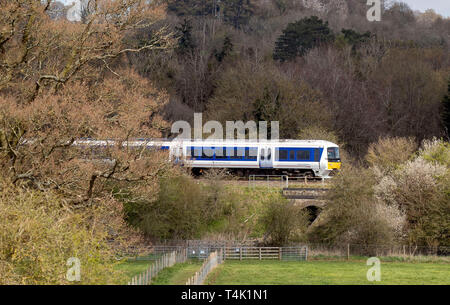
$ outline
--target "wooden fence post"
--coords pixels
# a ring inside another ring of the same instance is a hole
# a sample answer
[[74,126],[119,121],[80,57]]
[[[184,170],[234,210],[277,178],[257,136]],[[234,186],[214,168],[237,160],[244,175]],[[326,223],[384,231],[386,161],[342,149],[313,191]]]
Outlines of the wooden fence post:
[[347,260],[350,260],[350,244],[347,244]]
[[262,259],[261,246],[260,248],[259,246],[259,260],[263,260]]
[[282,258],[282,249],[283,248],[279,247],[279,259],[281,262]]
[[240,247],[240,260],[242,260],[242,247]]

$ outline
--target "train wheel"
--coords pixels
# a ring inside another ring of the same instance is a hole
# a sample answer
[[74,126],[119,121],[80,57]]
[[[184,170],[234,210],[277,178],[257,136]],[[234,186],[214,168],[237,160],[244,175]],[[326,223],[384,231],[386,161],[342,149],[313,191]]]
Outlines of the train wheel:
[[313,171],[306,171],[308,172],[304,172],[306,173],[304,174],[307,179],[314,178],[315,176]]

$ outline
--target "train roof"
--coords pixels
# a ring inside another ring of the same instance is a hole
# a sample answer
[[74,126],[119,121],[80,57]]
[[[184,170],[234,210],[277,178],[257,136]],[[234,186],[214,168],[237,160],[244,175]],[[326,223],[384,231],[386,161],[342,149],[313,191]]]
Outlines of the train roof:
[[322,140],[291,140],[287,139],[273,140],[260,140],[226,139],[146,139],[142,138],[138,139],[130,139],[126,141],[122,141],[110,139],[101,140],[84,138],[76,141],[78,144],[95,142],[97,144],[114,144],[116,141],[124,143],[136,144],[141,145],[168,145],[178,143],[183,144],[187,144],[192,143],[193,145],[198,144],[202,144],[206,143],[210,145],[219,144],[223,145],[226,144],[235,144],[240,145],[247,144],[251,144],[255,145],[260,144],[277,144],[281,145],[283,144],[296,145],[313,146],[311,145],[328,146],[337,147],[338,145],[334,143],[328,141]]

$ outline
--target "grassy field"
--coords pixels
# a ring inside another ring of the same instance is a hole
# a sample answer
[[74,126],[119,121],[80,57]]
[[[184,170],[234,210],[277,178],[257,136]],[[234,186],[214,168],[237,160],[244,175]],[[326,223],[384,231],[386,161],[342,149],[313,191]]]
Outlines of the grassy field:
[[297,262],[263,261],[227,261],[216,269],[207,277],[207,284],[226,285],[236,284],[263,285],[325,285],[348,284],[380,284],[385,285],[408,284],[422,285],[423,284],[450,284],[450,264],[446,263],[417,263],[395,262],[381,262],[381,282],[369,282],[365,276],[370,267],[366,265],[365,261],[319,261]]
[[159,273],[155,278],[152,283],[152,285],[185,285],[188,278],[195,274],[200,268],[203,262],[198,260],[190,260],[189,262],[174,265],[174,267],[166,268]]
[[[195,274],[195,272],[199,270],[203,262],[196,260],[189,260],[187,263],[177,264],[172,267],[166,268],[159,273],[153,280],[152,285],[184,285],[189,277]],[[117,269],[123,271],[126,278],[126,282],[117,284],[125,284],[134,276],[138,275],[148,269],[150,265],[155,261],[153,260],[131,260],[125,261],[121,263],[116,266]]]
[[153,262],[153,260],[129,260],[118,264],[115,268],[124,272],[125,276],[130,279],[134,276],[135,276],[145,271]]

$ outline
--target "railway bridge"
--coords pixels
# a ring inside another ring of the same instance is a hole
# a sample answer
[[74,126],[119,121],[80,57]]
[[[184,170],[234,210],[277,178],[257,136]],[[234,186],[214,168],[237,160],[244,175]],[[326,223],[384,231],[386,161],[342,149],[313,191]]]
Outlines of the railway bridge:
[[309,219],[311,224],[309,230],[319,224],[321,218],[320,216],[323,209],[326,205],[325,197],[329,189],[323,188],[283,188],[282,193],[285,198],[291,201],[291,203],[303,209],[307,209],[309,214]]

